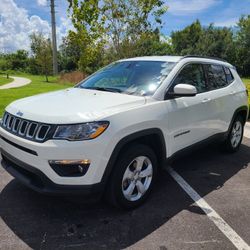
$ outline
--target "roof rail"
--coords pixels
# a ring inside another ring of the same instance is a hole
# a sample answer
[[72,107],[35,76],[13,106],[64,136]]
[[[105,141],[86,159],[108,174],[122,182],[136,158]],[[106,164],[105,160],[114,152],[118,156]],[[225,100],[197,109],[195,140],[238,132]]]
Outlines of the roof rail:
[[185,57],[184,55],[182,59],[189,58],[198,58],[211,59],[220,61],[224,62],[228,62],[226,60],[216,57],[203,56],[195,55],[186,55]]

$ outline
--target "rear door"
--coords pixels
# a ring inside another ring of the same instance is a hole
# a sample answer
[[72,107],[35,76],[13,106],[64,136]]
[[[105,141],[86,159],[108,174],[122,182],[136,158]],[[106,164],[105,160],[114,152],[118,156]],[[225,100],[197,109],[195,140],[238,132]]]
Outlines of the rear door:
[[209,93],[208,93],[211,100],[211,106],[213,114],[213,120],[211,124],[211,128],[214,135],[220,133],[227,131],[230,122],[233,114],[235,110],[235,104],[237,96],[236,95],[236,90],[233,85],[234,79],[232,74],[229,68],[222,66],[224,65],[209,64],[204,65],[207,78]]
[[189,146],[205,139],[209,137],[212,133],[211,127],[210,125],[212,120],[214,119],[213,112],[211,105],[211,100],[207,92],[209,90],[206,81],[203,65],[198,63],[193,63],[187,65],[182,69],[173,82],[169,90],[172,92],[175,85],[183,83],[186,84],[190,84],[196,87],[198,92],[196,96],[192,97],[180,97],[168,100],[168,108],[167,121],[168,125],[171,135],[170,134],[172,149],[170,155],[181,149]]

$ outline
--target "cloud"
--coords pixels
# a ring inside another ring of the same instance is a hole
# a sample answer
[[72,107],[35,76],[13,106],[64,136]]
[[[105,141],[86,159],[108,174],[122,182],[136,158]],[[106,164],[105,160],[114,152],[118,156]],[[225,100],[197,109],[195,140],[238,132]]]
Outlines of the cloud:
[[29,39],[29,35],[33,32],[40,32],[47,35],[50,31],[50,27],[47,21],[43,20],[38,16],[34,15],[29,17],[26,9],[17,7],[17,6],[13,0],[1,0],[0,17],[0,46],[1,52],[7,52],[14,51],[18,49],[29,49],[30,42]]
[[[19,49],[23,49],[30,50],[30,41],[29,36],[34,32],[39,32],[43,34],[48,37],[51,36],[51,28],[49,22],[36,15],[29,16],[27,10],[23,8],[18,7],[14,1],[15,0],[0,0],[1,7],[0,10],[0,52],[6,53],[15,51]],[[72,28],[72,25],[69,19],[65,18],[60,18],[60,24],[57,28],[58,45],[61,43],[62,37],[67,34],[68,30]]]
[[222,21],[215,22],[214,25],[220,27],[231,27],[236,26],[238,21],[239,21],[239,20],[238,16],[237,18],[232,18]]
[[189,15],[194,13],[201,12],[221,2],[220,0],[169,0],[168,2],[169,8],[169,12],[174,15]]
[[47,0],[37,0],[37,4],[40,6],[46,6],[47,4]]
[[57,43],[59,46],[62,42],[62,38],[66,36],[67,36],[69,30],[75,30],[75,28],[74,28],[72,23],[70,19],[65,17],[61,17],[60,20],[60,24],[61,25],[57,26]]

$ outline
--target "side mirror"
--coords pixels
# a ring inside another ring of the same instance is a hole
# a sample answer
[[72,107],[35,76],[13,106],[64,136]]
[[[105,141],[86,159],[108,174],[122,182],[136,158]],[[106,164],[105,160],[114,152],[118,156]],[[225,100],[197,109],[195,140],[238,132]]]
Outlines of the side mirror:
[[196,87],[193,86],[189,84],[178,84],[174,87],[174,91],[170,93],[167,93],[167,96],[170,97],[191,97],[196,95],[197,94],[197,90]]

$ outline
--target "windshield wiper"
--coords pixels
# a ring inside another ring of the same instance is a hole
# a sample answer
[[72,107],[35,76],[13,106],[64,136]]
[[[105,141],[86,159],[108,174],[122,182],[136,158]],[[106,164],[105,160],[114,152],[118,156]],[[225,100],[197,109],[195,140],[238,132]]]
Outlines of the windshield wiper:
[[121,93],[122,91],[120,89],[107,87],[87,87],[84,89],[90,89],[102,91],[112,92]]

